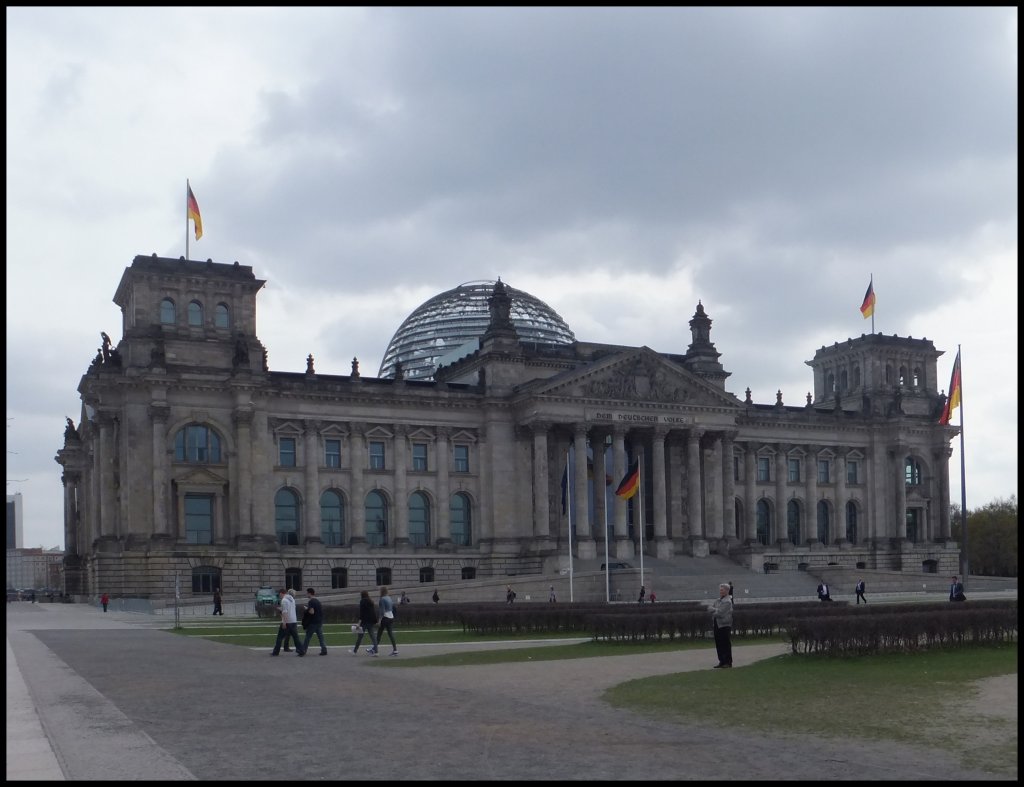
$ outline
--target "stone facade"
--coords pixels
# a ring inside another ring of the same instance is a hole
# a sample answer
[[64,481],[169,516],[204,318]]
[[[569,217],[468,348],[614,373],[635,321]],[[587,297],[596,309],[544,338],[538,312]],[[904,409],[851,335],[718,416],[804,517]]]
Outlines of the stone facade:
[[[256,330],[256,297],[263,284],[250,267],[139,256],[125,271],[113,299],[123,310],[122,337],[115,348],[107,336],[80,384],[82,411],[79,426],[69,422],[57,460],[63,467],[67,593],[161,596],[208,593],[214,583],[229,594],[250,592],[262,584],[323,588],[425,583],[556,571],[571,534],[574,554],[587,560],[607,553],[613,557],[724,554],[751,570],[791,570],[828,565],[955,574],[959,547],[950,541],[948,460],[955,427],[937,424],[943,400],[936,387],[936,350],[929,340],[871,334],[818,350],[812,361],[814,393],[803,406],[755,403],[726,392],[727,373],[710,338],[711,322],[700,303],[690,323],[692,341],[685,353],[658,353],[649,348],[587,343],[549,345],[521,342],[509,317],[509,294],[499,280],[490,301],[490,323],[477,351],[437,370],[432,381],[363,377],[354,358],[350,375],[318,375],[312,354],[303,373],[271,372]],[[640,461],[640,493],[626,501],[612,493],[634,458]]]

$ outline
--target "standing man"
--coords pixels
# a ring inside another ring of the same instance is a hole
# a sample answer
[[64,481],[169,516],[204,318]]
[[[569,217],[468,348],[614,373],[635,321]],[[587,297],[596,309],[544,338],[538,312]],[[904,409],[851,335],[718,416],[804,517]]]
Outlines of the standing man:
[[866,605],[866,598],[864,597],[865,587],[865,583],[862,578],[857,581],[855,588],[856,598],[856,602],[859,606],[862,600]]
[[556,598],[556,592],[552,584],[549,591],[549,603],[556,603],[557,599]]
[[315,588],[309,587],[306,592],[308,597],[307,610],[304,617],[306,623],[304,639],[302,647],[302,653],[306,652],[313,635],[316,634],[320,645],[320,656],[327,655],[327,650],[323,633],[324,616],[321,601],[315,597]]
[[279,607],[281,614],[281,621],[274,647],[270,655],[278,657],[282,642],[286,642],[290,639],[294,641],[296,653],[300,657],[306,655],[298,636],[295,602],[294,598],[290,596],[285,588],[279,588]]
[[828,585],[823,580],[818,586],[817,590],[819,601],[825,602],[826,601],[832,601]]
[[963,584],[959,580],[955,574],[951,579],[950,592],[949,601],[965,601],[966,597],[964,593]]
[[223,616],[222,603],[222,596],[219,588],[216,588],[214,592],[213,599],[214,607],[212,615],[219,615]]
[[731,636],[731,628],[733,620],[733,598],[729,594],[729,585],[725,583],[720,583],[720,598],[712,605],[712,612],[714,631],[714,636],[719,663],[713,668],[732,668]]
[[645,600],[646,593],[646,589],[644,585],[641,585],[639,593],[638,604],[643,604]]
[[101,597],[101,602],[104,612],[107,612],[108,608],[109,600],[109,596],[107,593],[103,593]]

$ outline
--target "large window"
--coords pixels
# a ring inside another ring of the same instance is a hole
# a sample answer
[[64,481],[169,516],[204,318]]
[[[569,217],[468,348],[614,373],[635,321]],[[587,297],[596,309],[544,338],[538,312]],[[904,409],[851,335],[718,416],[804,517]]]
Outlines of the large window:
[[203,306],[197,301],[191,301],[188,306],[187,310],[188,316],[188,325],[195,327],[201,327],[203,324]]
[[212,594],[213,592],[222,588],[221,579],[221,572],[220,568],[213,566],[198,566],[193,568],[192,573],[192,592],[196,594]]
[[817,460],[817,467],[818,483],[826,484],[830,482],[830,461],[826,459]]
[[767,501],[762,499],[757,502],[756,514],[757,518],[756,530],[758,542],[766,546],[771,544],[771,510]]
[[424,472],[428,470],[428,456],[426,443],[414,443],[412,446],[412,470],[417,471]]
[[296,442],[295,438],[287,437],[281,437],[279,440],[279,466],[284,467],[296,467]]
[[847,460],[846,466],[847,468],[847,484],[859,484],[859,464],[857,460]]
[[323,544],[329,546],[339,546],[344,544],[344,518],[342,497],[337,491],[327,490],[321,496],[320,502],[321,516],[321,539]]
[[329,468],[341,468],[341,439],[325,439],[325,466]]
[[221,463],[221,445],[219,436],[211,428],[198,424],[191,424],[178,431],[175,438],[175,460],[179,462],[200,463]]
[[857,507],[852,501],[847,503],[846,508],[846,539],[852,544],[857,544]]
[[415,492],[409,498],[409,541],[414,546],[426,546],[430,541],[430,506],[428,497],[421,492]]
[[[378,491],[372,491],[366,496],[365,509],[365,522],[367,543],[372,546],[385,546],[388,542],[388,510],[385,498]],[[388,584],[379,582],[377,584]]]
[[386,466],[385,461],[385,444],[381,441],[371,441],[369,444],[369,449],[370,469],[375,470],[384,470]]
[[376,585],[392,585],[392,569],[389,567],[378,567],[375,572],[375,581]]
[[160,320],[161,324],[172,325],[176,323],[176,310],[174,302],[170,299],[164,298],[160,304]]
[[433,583],[435,580],[435,571],[433,567],[421,567],[419,570],[419,583]]
[[454,447],[454,471],[457,473],[468,473],[470,469],[469,458],[469,446],[457,444]]
[[200,495],[186,494],[184,500],[186,542],[190,544],[213,544],[213,515],[214,497],[210,495]]
[[907,457],[905,461],[905,474],[907,486],[916,486],[921,484],[921,468],[918,461],[911,457]]
[[458,546],[470,546],[472,542],[472,524],[471,503],[467,494],[459,492],[451,498],[450,511],[451,535],[452,542]]
[[297,494],[289,489],[280,489],[275,496],[275,529],[279,545],[298,545],[299,503]]
[[791,483],[795,483],[800,481],[800,460],[795,458],[788,458],[788,481]]
[[922,510],[918,508],[907,508],[906,513],[906,529],[907,539],[912,543],[917,543],[921,535],[921,516]]
[[331,569],[331,585],[332,589],[343,589],[348,587],[348,572],[346,567],[336,567]]
[[476,567],[463,567],[461,570],[461,579],[466,580],[471,580],[476,579]]
[[302,577],[302,572],[300,568],[293,567],[285,569],[285,588],[297,591],[301,591],[303,586]]
[[226,304],[220,303],[216,305],[214,315],[214,323],[216,328],[230,328],[230,316],[228,308]]
[[766,482],[770,481],[770,459],[767,457],[757,457],[757,480],[760,482]]
[[830,510],[827,502],[823,501],[819,501],[817,505],[817,535],[818,539],[822,544],[826,544],[830,543]]
[[797,545],[800,543],[800,507],[796,500],[791,500],[787,505],[787,527],[788,539],[792,544]]

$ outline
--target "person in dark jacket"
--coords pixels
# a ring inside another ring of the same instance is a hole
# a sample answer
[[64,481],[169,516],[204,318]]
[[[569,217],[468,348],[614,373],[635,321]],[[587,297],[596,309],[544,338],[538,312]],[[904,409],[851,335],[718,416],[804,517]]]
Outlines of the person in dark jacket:
[[729,593],[729,585],[725,583],[720,583],[720,597],[713,605],[711,609],[713,620],[714,638],[719,662],[714,668],[732,668],[731,630],[733,619],[733,598]]
[[321,601],[315,597],[315,588],[309,587],[306,592],[308,597],[305,613],[303,617],[303,624],[305,631],[303,646],[304,653],[308,650],[308,646],[314,634],[317,636],[320,646],[320,655],[327,655],[327,649],[323,632],[324,615]]
[[965,601],[966,599],[962,582],[955,575],[951,578],[950,593],[949,601]]
[[214,591],[213,599],[214,607],[212,615],[224,615],[222,607],[222,596],[219,588]]
[[372,646],[367,650],[372,656],[377,656],[377,643],[374,629],[377,623],[377,617],[375,605],[367,590],[362,590],[360,594],[359,609],[359,622],[361,627],[354,647],[351,651],[352,655],[357,655],[364,635],[368,633]]

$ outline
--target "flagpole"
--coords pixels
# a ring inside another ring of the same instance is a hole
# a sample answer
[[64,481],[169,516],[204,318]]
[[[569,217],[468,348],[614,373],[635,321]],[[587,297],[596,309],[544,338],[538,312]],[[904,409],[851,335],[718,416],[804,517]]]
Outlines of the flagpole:
[[638,505],[639,509],[640,533],[639,543],[640,547],[640,571],[641,585],[644,586],[644,566],[643,562],[644,556],[644,551],[643,547],[645,523],[644,522],[642,473],[641,472],[641,467],[643,463],[639,454],[637,460]]
[[186,240],[186,251],[185,260],[188,261],[189,257],[189,220],[188,199],[188,195],[190,188],[189,180],[187,178],[186,183],[186,230],[185,234]]
[[967,588],[969,572],[969,549],[965,479],[964,430],[964,420],[963,365],[960,345],[958,343],[959,379],[960,439],[960,446],[961,466],[960,470],[961,490],[961,512],[963,547],[963,567],[962,574],[964,587]]
[[[872,323],[872,329],[871,333],[874,334],[875,332],[875,317],[874,315],[875,309],[873,304],[871,317]],[[870,286],[873,294],[873,273],[871,273],[870,278]],[[877,302],[877,296],[875,296],[876,304]]]
[[[606,604],[610,603],[610,567],[609,560],[608,503],[608,484],[607,482],[602,485],[604,500],[604,545],[605,559],[606,581]],[[605,474],[607,478],[607,443],[603,443],[604,457],[603,465],[605,469]]]
[[573,517],[572,492],[573,490],[568,483],[569,461],[569,450],[567,447],[566,460],[566,465],[567,487],[566,492],[568,520],[568,546],[569,568],[569,578],[570,602],[574,601],[573,586],[573,570],[572,539]]

